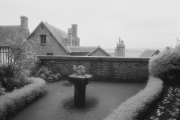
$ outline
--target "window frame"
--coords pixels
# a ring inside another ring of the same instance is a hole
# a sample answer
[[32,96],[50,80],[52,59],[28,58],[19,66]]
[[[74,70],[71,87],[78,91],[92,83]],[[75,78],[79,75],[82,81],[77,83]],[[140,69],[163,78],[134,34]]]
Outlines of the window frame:
[[40,43],[41,45],[45,45],[47,42],[47,35],[45,34],[40,34]]

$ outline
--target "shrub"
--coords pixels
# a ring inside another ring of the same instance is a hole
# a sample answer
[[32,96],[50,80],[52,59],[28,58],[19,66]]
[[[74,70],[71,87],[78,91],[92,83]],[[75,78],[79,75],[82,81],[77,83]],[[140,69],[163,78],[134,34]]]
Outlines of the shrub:
[[[28,81],[24,78],[27,77],[28,77],[28,73],[26,73],[24,72],[28,72],[29,71],[24,71],[19,74],[19,79],[14,80],[12,77],[14,76],[16,69],[12,69],[11,67],[6,64],[2,65],[0,67],[0,77],[1,75],[0,80],[0,82],[3,87],[4,89],[5,87],[6,92],[10,92],[15,89],[18,89],[30,83],[30,81]],[[23,73],[25,73],[24,76]]]
[[52,69],[46,66],[44,66],[40,67],[40,68],[34,75],[34,77],[39,77],[47,81],[48,82],[54,82],[58,81],[62,78],[60,74],[54,71],[52,71]]
[[30,70],[35,64],[37,60],[37,57],[35,57],[35,51],[33,51],[33,43],[31,43],[20,36],[17,35],[9,41],[10,48],[10,52],[9,52],[6,54],[8,58],[8,63],[0,67],[0,77],[1,75],[0,81],[2,85],[6,90],[6,91],[10,91],[9,92],[15,89],[15,88],[19,88],[27,84],[28,83],[25,78],[29,77],[30,71]]
[[12,93],[7,93],[1,96],[0,97],[0,120],[5,120],[10,115],[15,113],[20,109],[24,107],[26,105],[30,103],[36,98],[41,96],[45,91],[45,81],[39,78],[30,78],[27,80],[31,81],[31,84],[27,85],[20,89],[17,89],[11,92]]
[[0,96],[4,94],[5,94],[5,90],[1,85],[0,83]]
[[175,48],[167,48],[160,54],[156,56],[151,58],[150,60],[149,67],[149,73],[154,76],[157,77],[161,78],[165,83],[172,84],[176,84],[178,82],[179,84],[180,74],[180,48],[179,46]]

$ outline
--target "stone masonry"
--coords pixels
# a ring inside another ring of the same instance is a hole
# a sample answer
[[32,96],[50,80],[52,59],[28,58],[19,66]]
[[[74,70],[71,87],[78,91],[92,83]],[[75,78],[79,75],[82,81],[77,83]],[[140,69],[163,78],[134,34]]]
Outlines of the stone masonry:
[[52,57],[44,56],[37,56],[40,58],[41,62],[40,66],[43,65],[48,66],[54,70],[59,72],[62,76],[66,77],[69,75],[74,73],[73,68],[72,70],[73,65],[83,65],[86,69],[86,73],[93,75],[93,81],[106,81],[113,82],[111,81],[117,82],[136,83],[142,82],[146,82],[147,81],[149,76],[148,69],[149,58],[127,58],[107,57],[84,57],[61,56],[50,56]]
[[[68,55],[68,53],[62,48],[64,47],[59,47],[59,43],[55,39],[46,28],[43,24],[40,24],[39,26],[34,33],[28,40],[31,41],[33,41],[35,46],[34,45],[37,55],[45,55],[49,53],[53,53],[53,55]],[[47,37],[47,41],[46,45],[42,45],[40,41],[40,36],[41,34],[45,34]]]

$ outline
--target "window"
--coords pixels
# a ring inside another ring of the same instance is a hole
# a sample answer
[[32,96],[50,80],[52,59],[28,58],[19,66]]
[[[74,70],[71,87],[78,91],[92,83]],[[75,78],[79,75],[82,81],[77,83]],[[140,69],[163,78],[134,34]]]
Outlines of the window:
[[10,47],[0,47],[0,65],[2,62],[2,64],[6,63],[10,63],[14,61],[13,56],[11,52],[11,51]]
[[41,44],[44,45],[46,44],[46,35],[40,35]]
[[53,55],[53,53],[45,53],[48,55]]

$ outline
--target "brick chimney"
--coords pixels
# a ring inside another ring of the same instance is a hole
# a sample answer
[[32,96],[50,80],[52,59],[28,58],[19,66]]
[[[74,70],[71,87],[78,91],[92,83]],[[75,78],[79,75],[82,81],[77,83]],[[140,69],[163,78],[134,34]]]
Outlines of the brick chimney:
[[27,29],[28,29],[28,18],[26,16],[22,16],[20,17],[21,19],[21,27]]
[[20,31],[19,35],[20,33],[21,37],[25,38],[26,39],[29,37],[30,33],[28,26],[28,18],[26,16],[22,16],[20,17],[21,19]]
[[77,37],[77,24],[72,24],[72,35],[73,37]]
[[68,34],[71,35],[72,33],[72,29],[70,28],[68,28]]

